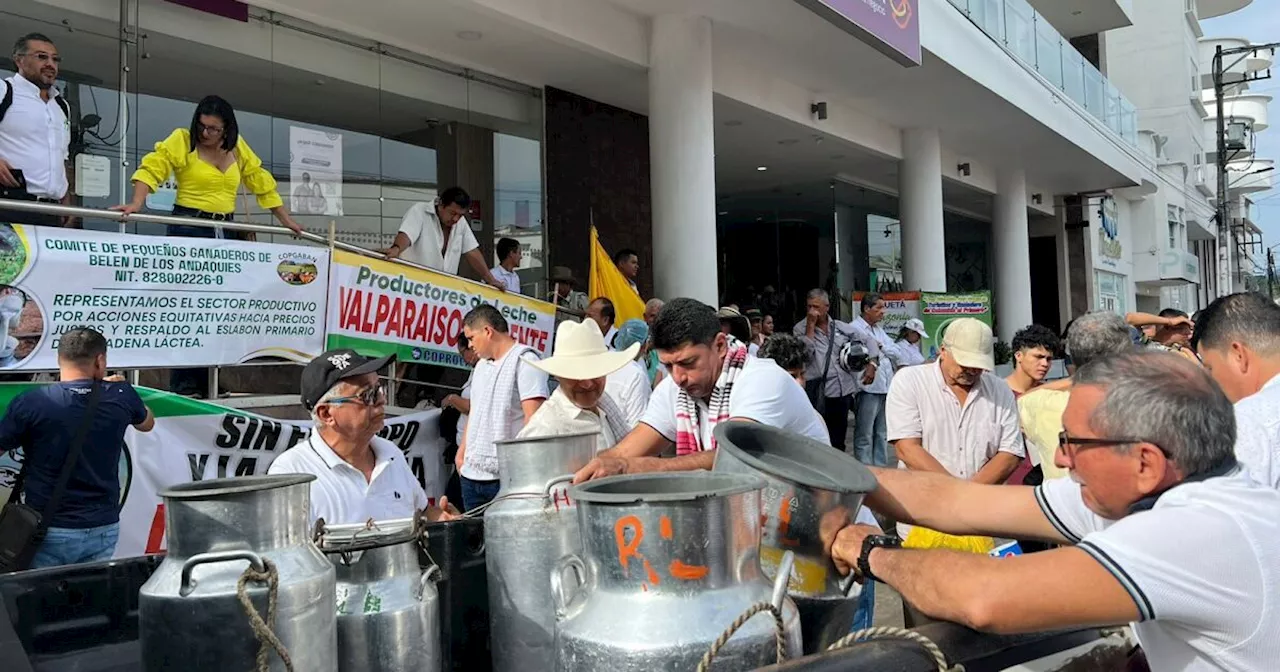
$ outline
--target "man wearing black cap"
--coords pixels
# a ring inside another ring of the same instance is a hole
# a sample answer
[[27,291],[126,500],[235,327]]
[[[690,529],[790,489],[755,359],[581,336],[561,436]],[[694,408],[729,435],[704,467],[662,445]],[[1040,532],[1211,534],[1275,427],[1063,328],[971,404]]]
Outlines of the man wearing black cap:
[[311,483],[311,519],[323,518],[329,524],[361,523],[370,519],[381,520],[409,518],[417,511],[428,507],[429,501],[397,446],[376,434],[384,427],[386,392],[376,373],[390,364],[393,356],[369,359],[349,349],[337,349],[323,353],[304,368],[301,378],[301,402],[312,416],[315,427],[308,437],[279,456],[269,467],[268,474],[302,473],[315,475],[317,479]]

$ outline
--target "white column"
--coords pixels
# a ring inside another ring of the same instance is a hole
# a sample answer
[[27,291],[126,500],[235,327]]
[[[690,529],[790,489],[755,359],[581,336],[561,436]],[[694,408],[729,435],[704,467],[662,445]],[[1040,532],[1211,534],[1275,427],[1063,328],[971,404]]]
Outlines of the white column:
[[1006,168],[999,171],[997,177],[997,192],[995,196],[992,236],[995,255],[995,271],[994,306],[999,338],[1010,343],[1015,332],[1033,322],[1030,285],[1029,238],[1025,173],[1019,169]]
[[900,165],[899,186],[899,216],[901,227],[904,282],[904,289],[939,292],[946,291],[946,273],[940,136],[936,129],[909,129],[902,132],[903,160]]
[[656,296],[668,300],[678,297],[691,297],[713,306],[718,305],[718,263],[716,233],[711,21],[701,16],[661,15],[653,19],[650,43],[649,96],[649,126],[653,228],[654,272]]

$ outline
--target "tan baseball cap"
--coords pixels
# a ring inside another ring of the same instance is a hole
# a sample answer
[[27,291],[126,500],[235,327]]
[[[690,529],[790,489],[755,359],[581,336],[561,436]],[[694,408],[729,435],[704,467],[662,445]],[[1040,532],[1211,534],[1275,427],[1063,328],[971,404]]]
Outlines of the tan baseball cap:
[[942,346],[958,364],[964,367],[982,369],[990,372],[994,367],[993,334],[991,328],[979,320],[972,318],[958,318],[946,326],[942,341]]

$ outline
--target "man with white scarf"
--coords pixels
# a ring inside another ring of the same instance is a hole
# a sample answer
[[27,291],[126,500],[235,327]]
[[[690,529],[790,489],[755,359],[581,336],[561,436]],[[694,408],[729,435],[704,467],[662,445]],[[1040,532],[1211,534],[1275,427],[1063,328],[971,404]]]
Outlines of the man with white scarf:
[[[749,357],[747,344],[721,332],[716,310],[693,299],[679,298],[664,305],[652,328],[652,344],[670,375],[656,387],[640,424],[613,448],[603,453],[575,475],[575,483],[621,473],[710,469],[714,461],[714,426],[729,419],[762,423],[802,434],[826,443],[830,440],[824,423],[811,407],[803,389],[796,385],[789,374],[771,360]],[[674,444],[677,452],[674,458],[657,457]]]
[[598,325],[593,319],[581,322],[563,321],[557,329],[553,356],[541,361],[530,361],[530,365],[555,377],[559,384],[557,388],[518,434],[516,438],[532,438],[584,433],[597,433],[598,451],[611,448],[630,431],[624,411],[606,390],[606,378],[620,369],[630,366],[640,347],[635,343],[622,352],[609,351]]
[[465,316],[463,330],[477,355],[489,363],[476,369],[471,390],[470,414],[464,436],[455,460],[461,480],[464,509],[471,510],[493,499],[499,488],[499,468],[495,443],[515,437],[548,397],[547,374],[529,364],[538,360],[538,354],[509,335],[507,321],[495,307],[482,303]]

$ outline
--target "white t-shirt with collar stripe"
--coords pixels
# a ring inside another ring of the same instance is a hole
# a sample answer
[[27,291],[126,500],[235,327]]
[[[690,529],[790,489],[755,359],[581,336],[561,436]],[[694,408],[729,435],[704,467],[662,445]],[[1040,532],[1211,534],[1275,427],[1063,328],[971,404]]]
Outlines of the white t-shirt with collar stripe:
[[371,441],[375,456],[375,466],[369,481],[360,471],[337,456],[314,429],[310,435],[275,459],[268,469],[268,474],[311,474],[317,477],[311,484],[311,523],[322,517],[327,524],[343,524],[362,523],[370,519],[387,520],[411,518],[417,510],[425,508],[430,501],[396,445],[376,435]]
[[1189,671],[1212,670],[1255,671],[1275,669],[1280,658],[1280,492],[1253,481],[1243,469],[1237,469],[1224,476],[1182,484],[1163,494],[1151,510],[1133,513],[1115,522],[1099,517],[1087,508],[1081,498],[1081,486],[1070,479],[1053,479],[1036,488],[1036,498],[1042,510],[1057,530],[1096,560],[1119,581],[1136,603],[1141,620],[1131,625],[1146,654],[1151,669]]

